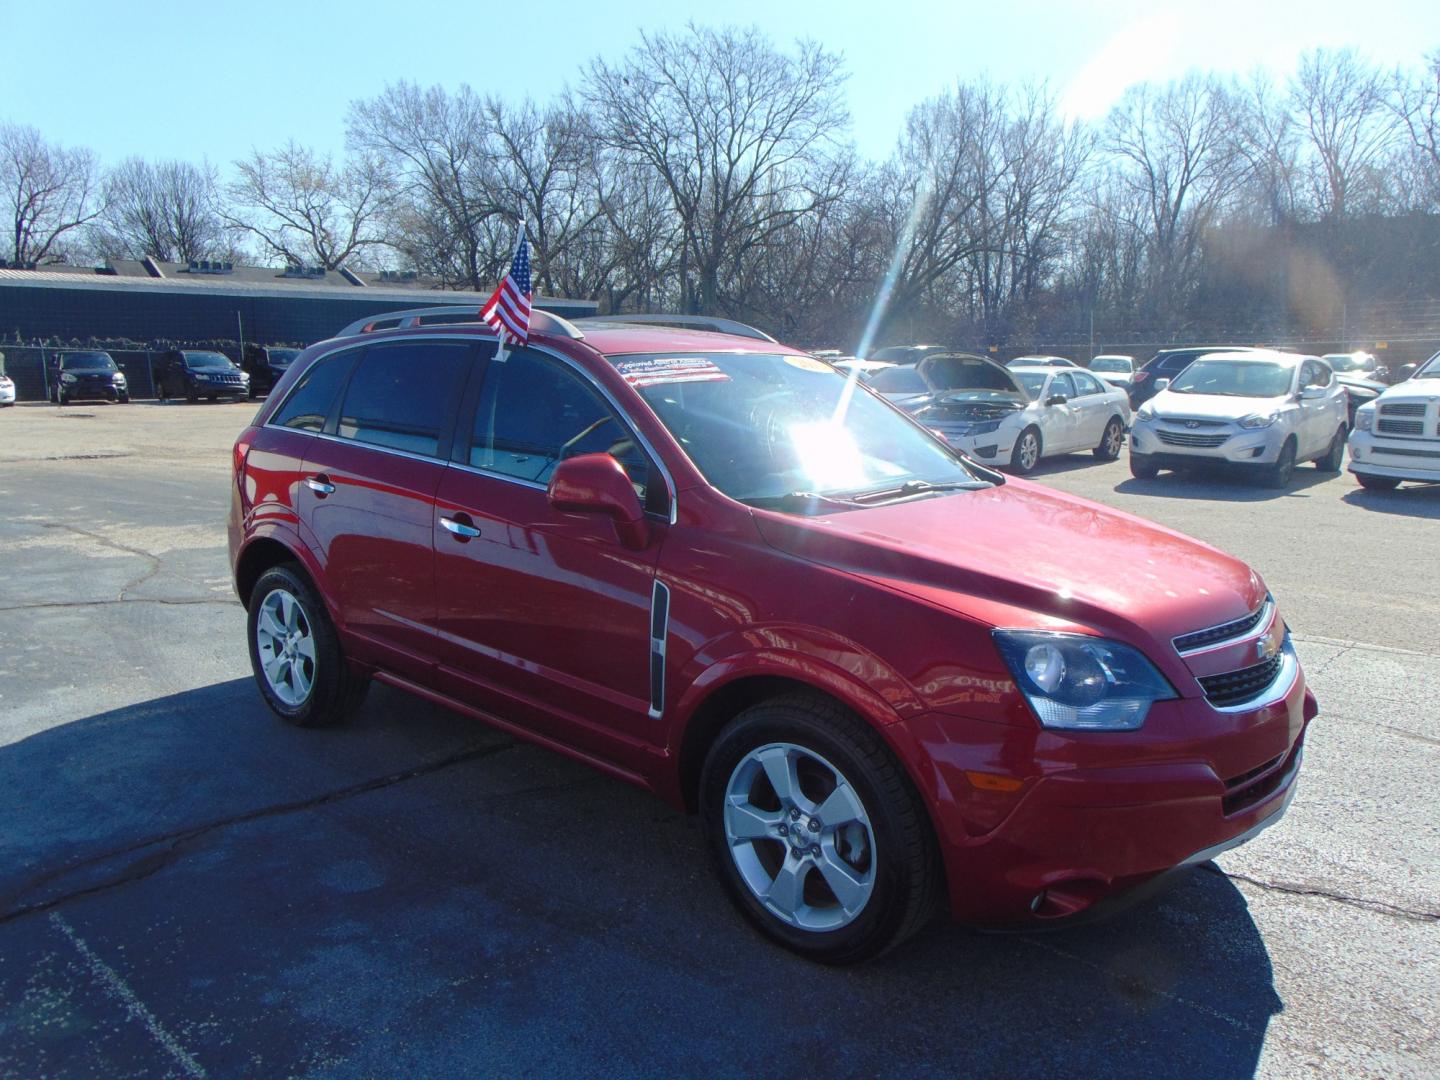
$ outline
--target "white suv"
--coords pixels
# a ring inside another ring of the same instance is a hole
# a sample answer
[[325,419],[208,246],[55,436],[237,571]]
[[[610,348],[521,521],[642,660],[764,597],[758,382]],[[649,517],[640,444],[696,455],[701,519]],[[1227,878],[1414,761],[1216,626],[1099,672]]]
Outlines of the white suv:
[[1440,482],[1440,352],[1436,352],[1409,380],[1388,388],[1374,401],[1357,410],[1355,433],[1352,437],[1350,469],[1363,487],[1374,489],[1392,489],[1402,481]]
[[1285,353],[1253,351],[1244,353],[1211,353],[1196,359],[1137,412],[1131,435],[1131,473],[1138,478],[1154,478],[1161,468],[1180,468],[1207,463],[1241,464],[1256,469],[1270,486],[1287,486],[1297,462],[1313,460],[1322,471],[1337,472],[1342,468],[1347,431],[1347,395],[1329,367],[1318,358]]

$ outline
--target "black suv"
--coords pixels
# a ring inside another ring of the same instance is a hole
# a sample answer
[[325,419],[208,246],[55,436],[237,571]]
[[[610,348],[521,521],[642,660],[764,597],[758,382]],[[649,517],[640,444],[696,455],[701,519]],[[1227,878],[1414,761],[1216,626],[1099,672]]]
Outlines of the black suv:
[[62,406],[77,400],[108,400],[127,404],[130,399],[128,381],[109,353],[102,351],[78,351],[62,354],[50,362],[48,374],[50,401]]
[[1198,358],[1211,353],[1221,352],[1244,353],[1262,351],[1250,346],[1214,345],[1160,350],[1135,373],[1128,393],[1132,408],[1137,408],[1157,393],[1156,380],[1163,378],[1172,381]]
[[264,346],[251,344],[246,346],[242,360],[242,368],[250,377],[249,396],[253,398],[270,392],[292,362],[304,350],[293,347]]
[[247,397],[250,377],[221,352],[196,350],[168,350],[157,357],[153,364],[156,395],[162,401],[181,396],[192,403],[203,397],[213,402],[222,396]]

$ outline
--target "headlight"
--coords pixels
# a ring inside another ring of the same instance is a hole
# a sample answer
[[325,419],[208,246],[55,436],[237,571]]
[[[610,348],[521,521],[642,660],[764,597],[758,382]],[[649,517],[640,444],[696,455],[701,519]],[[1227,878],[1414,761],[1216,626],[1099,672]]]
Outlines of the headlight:
[[1246,429],[1256,429],[1268,427],[1274,424],[1279,418],[1279,412],[1273,412],[1268,414],[1253,414],[1245,417],[1239,421],[1239,426]]
[[1156,413],[1147,405],[1140,408],[1135,417],[1138,422],[1145,423],[1150,423],[1156,421]]
[[1002,422],[997,420],[978,423],[971,426],[969,432],[970,436],[989,434],[998,430]]
[[1360,431],[1372,431],[1374,420],[1374,409],[1370,407],[1362,407],[1356,412],[1355,423],[1356,429]]
[[1091,636],[1030,631],[995,630],[994,637],[999,652],[1044,728],[1079,730],[1135,730],[1142,726],[1152,702],[1177,697],[1167,680],[1141,652],[1127,645]]
[[122,385],[126,383],[126,376],[122,373],[115,373],[113,378],[114,383]]
[[77,376],[68,372],[62,372],[60,378],[62,383],[73,383],[77,381]]

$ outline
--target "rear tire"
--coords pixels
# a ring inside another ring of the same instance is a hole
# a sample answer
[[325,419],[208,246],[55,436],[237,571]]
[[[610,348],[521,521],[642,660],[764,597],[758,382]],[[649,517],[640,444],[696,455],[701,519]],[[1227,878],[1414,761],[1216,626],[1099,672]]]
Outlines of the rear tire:
[[1360,485],[1367,490],[1384,491],[1394,490],[1402,482],[1397,478],[1358,473],[1356,477]]
[[1314,463],[1319,471],[1329,473],[1339,473],[1343,465],[1344,453],[1346,442],[1346,428],[1340,427],[1336,432],[1326,453]]
[[[942,891],[939,859],[925,806],[909,778],[874,729],[861,718],[828,698],[800,692],[757,704],[741,713],[722,731],[707,755],[700,783],[700,819],[718,876],[739,911],[766,936],[802,956],[827,964],[848,964],[871,958],[900,944],[932,920]],[[786,778],[782,785],[771,783],[772,774]]]
[[1124,424],[1118,416],[1111,418],[1102,434],[1100,442],[1092,451],[1093,455],[1098,459],[1104,461],[1113,461],[1119,458],[1124,441]]
[[249,603],[248,640],[253,672],[266,705],[286,722],[303,727],[331,726],[344,720],[360,706],[368,690],[369,678],[354,671],[344,654],[337,633],[322,600],[295,564],[282,564],[263,573],[252,590]]
[[1039,429],[1032,425],[1023,430],[1017,439],[1011,454],[1010,469],[1018,475],[1027,475],[1033,471],[1041,459],[1043,451],[1043,440]]
[[188,403],[193,404],[198,403],[198,395],[195,389],[192,387],[187,386],[185,390],[185,396]]

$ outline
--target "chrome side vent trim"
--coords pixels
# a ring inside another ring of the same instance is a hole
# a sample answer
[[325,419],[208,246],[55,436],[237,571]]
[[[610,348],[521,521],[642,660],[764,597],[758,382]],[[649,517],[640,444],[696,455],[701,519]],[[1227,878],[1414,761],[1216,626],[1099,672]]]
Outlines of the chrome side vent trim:
[[650,628],[650,707],[647,715],[657,720],[663,715],[665,691],[665,668],[670,602],[670,589],[657,578],[654,583],[652,593]]

